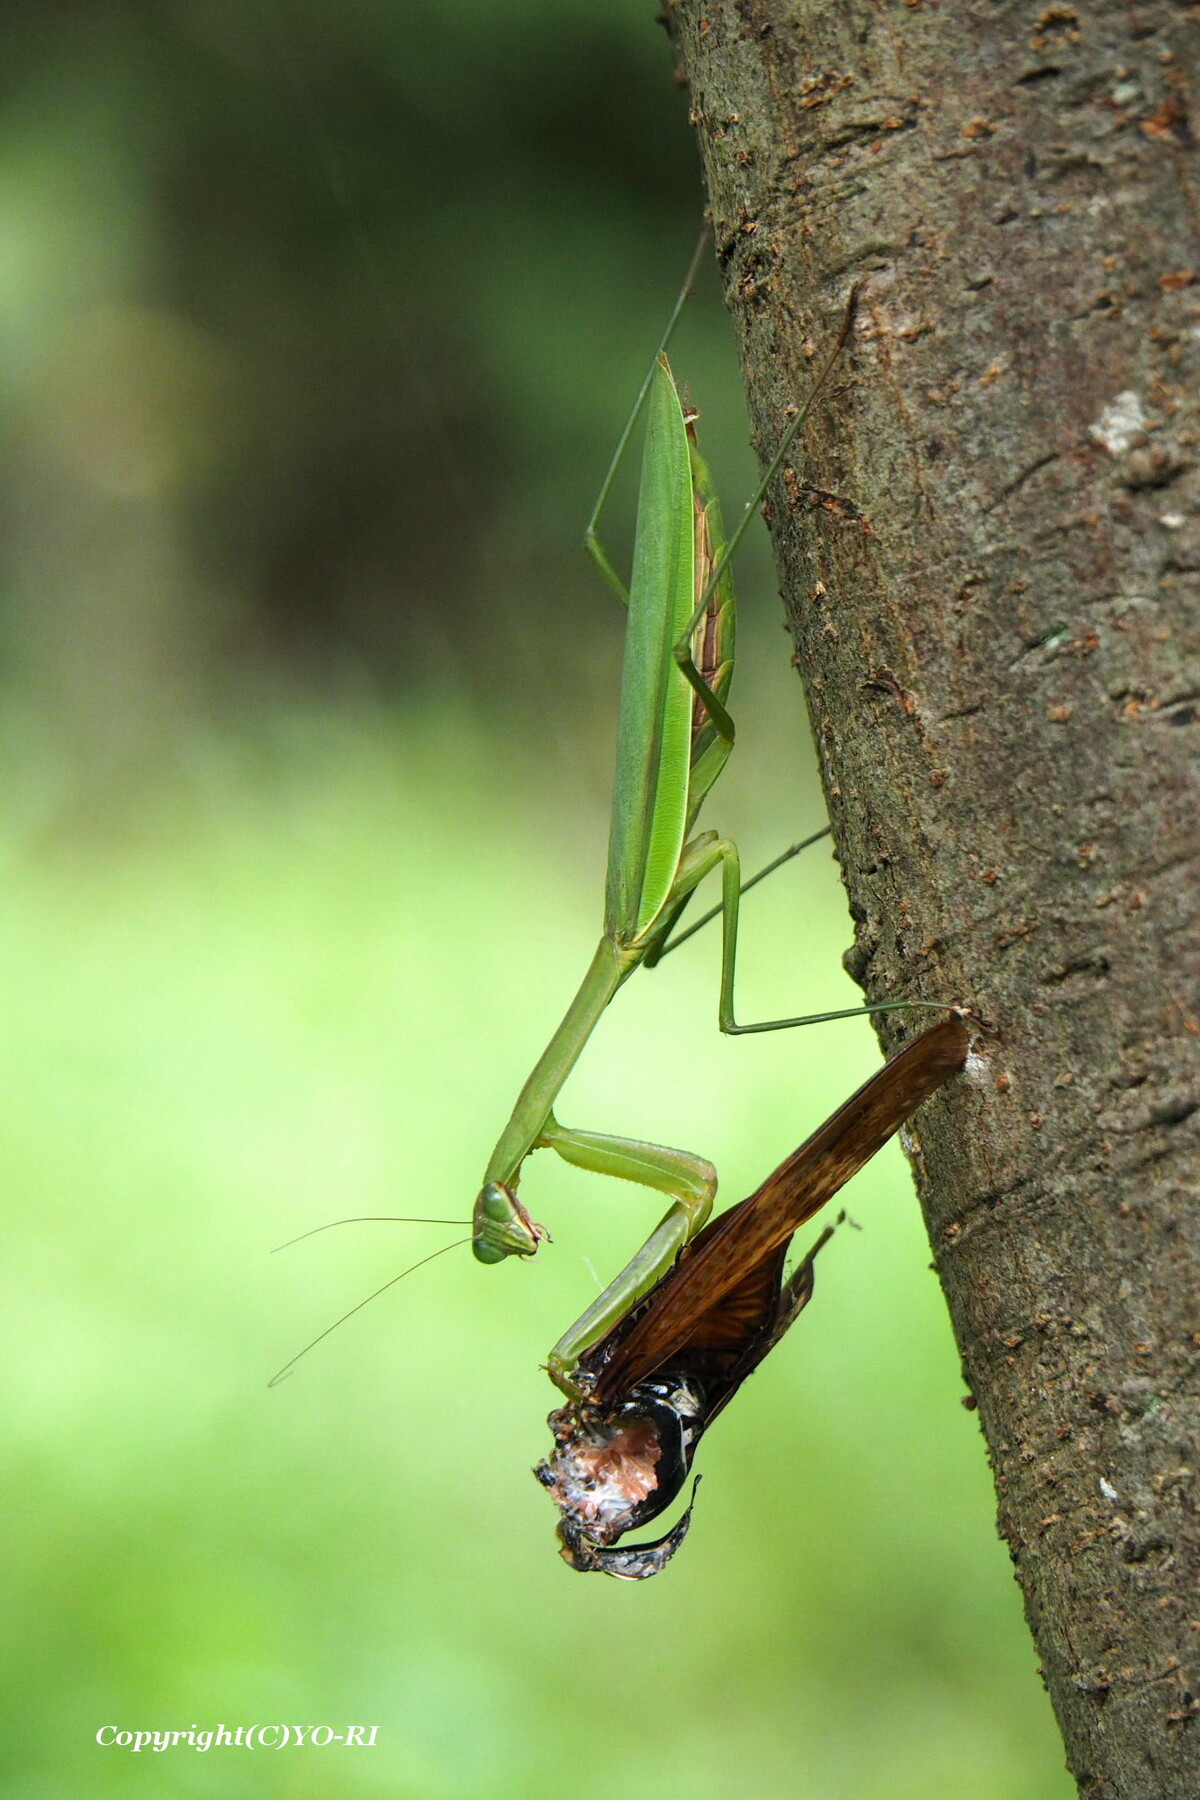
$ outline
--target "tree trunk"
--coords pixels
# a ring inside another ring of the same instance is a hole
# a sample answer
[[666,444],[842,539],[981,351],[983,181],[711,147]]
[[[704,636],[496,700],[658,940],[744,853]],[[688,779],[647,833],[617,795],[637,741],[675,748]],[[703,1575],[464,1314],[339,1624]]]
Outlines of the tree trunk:
[[840,375],[772,496],[773,533],[858,938],[849,960],[871,998],[913,996],[965,1003],[989,1024],[978,1071],[924,1113],[915,1157],[932,1243],[995,1472],[1001,1519],[1079,1789],[1096,1800],[1198,1800],[1200,1772],[1200,1527],[1193,1502],[1198,1433],[1200,1035],[1195,917],[1200,659],[1198,164],[1189,119],[1200,54],[1200,8],[1156,0],[1074,6],[865,0],[675,0],[669,20],[688,79],[727,292],[764,455],[836,333],[851,283],[863,279],[856,331]]

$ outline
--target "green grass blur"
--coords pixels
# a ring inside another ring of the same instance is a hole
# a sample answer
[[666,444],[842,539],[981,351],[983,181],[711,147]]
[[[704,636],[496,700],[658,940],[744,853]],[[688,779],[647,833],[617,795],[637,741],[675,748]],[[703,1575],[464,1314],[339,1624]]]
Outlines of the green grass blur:
[[[1071,1790],[994,1519],[990,1483],[902,1158],[893,1145],[846,1194],[855,1221],[822,1255],[813,1307],[711,1432],[690,1541],[663,1578],[637,1587],[577,1577],[557,1559],[553,1509],[530,1477],[554,1397],[538,1361],[657,1216],[636,1192],[535,1157],[522,1190],[556,1238],[533,1265],[485,1270],[453,1251],[364,1309],[269,1390],[270,1374],[342,1312],[455,1231],[393,1224],[347,1225],[270,1256],[271,1247],[334,1218],[400,1212],[466,1218],[494,1137],[581,974],[598,929],[621,621],[577,547],[592,495],[693,243],[701,203],[685,110],[648,7],[446,0],[436,8],[210,0],[127,9],[80,0],[39,10],[0,6],[7,39],[0,148],[0,421],[4,428],[0,721],[6,1256],[0,1280],[5,1432],[2,1792],[6,1800],[116,1795],[485,1800],[549,1793],[655,1800],[1063,1800]],[[716,944],[699,940],[621,993],[562,1097],[567,1121],[694,1147],[718,1162],[725,1201],[747,1193],[878,1061],[861,1022],[727,1043],[715,1032]],[[738,750],[710,811],[755,865],[820,822],[822,808],[764,553],[746,547]],[[854,1003],[838,962],[850,931],[832,861],[818,848],[746,903],[742,1016]],[[701,406],[703,442],[733,517],[754,467],[723,317],[712,291],[700,295],[675,359]],[[182,1730],[270,1722],[379,1726],[375,1748],[100,1750],[99,1727]],[[630,482],[614,505],[613,542],[629,526]]]

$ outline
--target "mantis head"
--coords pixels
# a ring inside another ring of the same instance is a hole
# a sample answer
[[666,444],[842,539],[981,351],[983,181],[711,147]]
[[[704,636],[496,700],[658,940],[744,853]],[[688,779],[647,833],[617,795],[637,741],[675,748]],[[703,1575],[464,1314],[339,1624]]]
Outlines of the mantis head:
[[546,1228],[535,1222],[514,1193],[501,1182],[487,1181],[480,1192],[474,1206],[472,1245],[474,1256],[483,1263],[497,1263],[514,1254],[527,1257],[535,1254],[540,1242],[549,1241],[550,1235]]

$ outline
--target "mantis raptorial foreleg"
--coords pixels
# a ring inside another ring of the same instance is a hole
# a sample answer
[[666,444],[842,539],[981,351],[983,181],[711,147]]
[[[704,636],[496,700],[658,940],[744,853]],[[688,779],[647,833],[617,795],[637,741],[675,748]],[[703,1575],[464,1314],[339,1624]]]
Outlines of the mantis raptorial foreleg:
[[690,1237],[704,1222],[710,1210],[717,1183],[716,1170],[708,1160],[689,1152],[632,1139],[562,1127],[552,1115],[538,1145],[551,1148],[568,1163],[595,1173],[620,1178],[672,1196],[686,1225],[685,1237]]
[[624,1269],[597,1298],[551,1353],[550,1368],[562,1370],[571,1367],[585,1348],[608,1329],[612,1319],[647,1292],[709,1218],[717,1187],[717,1171],[711,1162],[692,1153],[631,1139],[565,1129],[552,1119],[541,1141],[570,1163],[596,1173],[620,1178],[669,1194],[675,1203]]
[[615,1322],[654,1287],[675,1261],[680,1251],[699,1229],[699,1224],[685,1233],[681,1231],[681,1219],[676,1209],[671,1209],[625,1267],[596,1298],[553,1347],[546,1364],[552,1379],[559,1385],[568,1387],[570,1374],[585,1351],[607,1334]]

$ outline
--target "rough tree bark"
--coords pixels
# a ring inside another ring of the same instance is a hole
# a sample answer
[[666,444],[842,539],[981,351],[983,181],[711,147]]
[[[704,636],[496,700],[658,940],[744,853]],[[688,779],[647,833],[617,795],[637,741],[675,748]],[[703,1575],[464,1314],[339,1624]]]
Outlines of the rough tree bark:
[[931,1239],[994,1468],[1001,1520],[1080,1791],[1098,1800],[1197,1800],[1200,1780],[1200,1525],[1195,1512],[1200,1269],[1196,747],[1200,731],[1200,406],[1200,251],[1191,87],[1200,64],[1200,7],[1151,0],[1049,6],[1017,0],[675,0],[668,19],[691,91],[717,239],[761,447],[769,450],[820,349],[833,341],[851,282],[865,277],[856,335],[839,384],[773,499],[775,543],[858,936],[851,962],[872,998],[917,994],[966,1002],[993,1026],[983,1074],[925,1109],[916,1158]]

